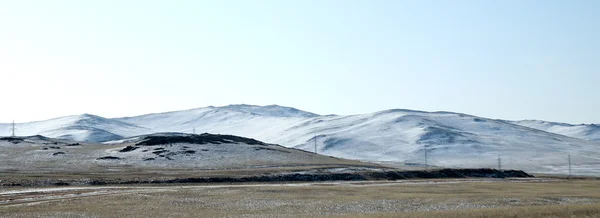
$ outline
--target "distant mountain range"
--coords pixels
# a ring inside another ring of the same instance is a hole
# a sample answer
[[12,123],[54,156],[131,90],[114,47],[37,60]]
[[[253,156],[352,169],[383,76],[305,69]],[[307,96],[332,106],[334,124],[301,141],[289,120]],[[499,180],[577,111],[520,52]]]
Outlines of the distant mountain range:
[[576,138],[593,141],[600,142],[600,125],[596,124],[581,124],[577,125],[562,123],[542,121],[540,120],[524,120],[522,121],[513,121],[512,123],[532,128],[554,133]]
[[[430,112],[396,109],[357,115],[320,115],[288,107],[278,106],[229,105],[222,107],[210,107],[129,117],[110,119],[88,114],[64,117],[43,121],[16,124],[20,135],[33,135],[38,134],[50,137],[91,142],[100,142],[117,140],[138,135],[165,132],[202,133],[229,134],[250,137],[267,142],[312,151],[316,148],[318,153],[346,158],[373,161],[393,161],[408,164],[423,164],[425,149],[430,153],[430,164],[443,166],[464,167],[474,166],[483,167],[495,167],[498,154],[502,156],[505,166],[517,168],[521,165],[539,164],[546,171],[566,171],[563,163],[567,153],[577,156],[582,171],[588,171],[593,168],[598,169],[600,156],[600,125],[575,125],[542,121],[512,121],[498,120],[451,112]],[[10,124],[0,124],[0,136],[9,134]]]

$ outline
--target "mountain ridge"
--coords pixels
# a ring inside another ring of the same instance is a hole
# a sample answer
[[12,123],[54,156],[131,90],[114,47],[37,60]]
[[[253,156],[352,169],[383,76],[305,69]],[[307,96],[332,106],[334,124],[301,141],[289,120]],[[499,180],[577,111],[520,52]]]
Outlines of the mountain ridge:
[[555,122],[546,121],[540,120],[520,120],[518,121],[508,121],[510,122],[519,125],[554,133],[571,137],[578,138],[591,141],[600,142],[600,124],[574,124]]
[[[494,167],[496,156],[501,155],[507,158],[505,165],[509,167],[529,166],[533,164],[541,165],[533,170],[548,171],[563,171],[567,169],[554,164],[563,160],[566,153],[582,157],[579,161],[586,166],[581,169],[600,169],[596,164],[599,154],[600,143],[542,130],[530,126],[520,125],[514,121],[499,120],[452,112],[433,112],[399,109],[393,109],[364,114],[350,115],[320,115],[292,108],[275,105],[261,106],[239,104],[220,107],[207,107],[176,111],[110,119],[88,114],[38,123],[38,127],[18,126],[17,128],[38,130],[29,133],[61,138],[98,142],[119,140],[140,135],[162,132],[199,133],[208,132],[218,134],[236,135],[253,138],[263,141],[313,152],[315,148],[318,153],[337,157],[367,161],[390,161],[408,164],[424,164],[423,156],[426,149],[430,156],[430,164],[451,167]],[[8,125],[0,125],[0,131],[4,130],[8,133]]]
[[[18,123],[19,126],[59,121],[62,120],[74,120],[72,123],[83,127],[70,126],[65,129],[83,129],[97,126],[103,123],[109,123],[114,122],[114,125],[128,126],[128,128],[140,128],[136,133],[151,133],[150,129],[142,125],[136,125],[134,120],[144,117],[179,114],[197,120],[211,113],[240,113],[255,116],[290,118],[313,118],[318,120],[320,118],[339,118],[366,115],[370,114],[374,117],[390,113],[434,114],[452,114],[460,116],[468,116],[473,117],[475,122],[482,117],[461,113],[446,111],[426,111],[406,109],[391,109],[383,110],[371,113],[350,115],[334,115],[336,114],[321,115],[301,110],[291,107],[282,106],[274,104],[262,106],[246,104],[233,104],[224,106],[211,106],[180,110],[123,117],[107,118],[92,114],[86,113],[60,117],[45,120],[22,123]],[[527,124],[532,122],[543,123],[555,126],[576,127],[585,127],[598,128],[598,141],[600,141],[600,125],[594,124],[574,124],[537,120],[521,120],[515,121],[496,119],[495,120],[499,121],[543,131],[571,137],[594,141],[589,138],[571,134],[565,134],[559,131],[552,131],[551,129]],[[6,123],[0,123],[0,130],[4,129],[11,124]],[[180,124],[193,124],[193,120],[188,119]],[[34,132],[35,134],[49,132],[47,127],[46,130]],[[121,137],[128,137],[136,134],[126,133]],[[197,114],[199,117],[192,117]],[[61,124],[62,127],[67,124]],[[293,125],[291,128],[297,127]],[[121,129],[116,131],[122,131]]]
[[[40,135],[60,139],[67,139],[77,141],[99,142],[109,140],[114,140],[123,138],[122,134],[131,134],[143,131],[147,131],[147,129],[142,127],[116,120],[107,118],[91,114],[85,113],[83,114],[66,116],[50,119],[40,121],[36,121],[18,124],[17,130],[19,135]],[[0,124],[0,131],[4,130],[7,133],[11,124]]]

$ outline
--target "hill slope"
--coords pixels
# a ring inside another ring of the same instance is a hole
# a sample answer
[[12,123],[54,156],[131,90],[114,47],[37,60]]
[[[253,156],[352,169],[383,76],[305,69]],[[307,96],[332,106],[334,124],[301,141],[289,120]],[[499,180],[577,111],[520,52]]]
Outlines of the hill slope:
[[[427,147],[429,154],[429,164],[450,167],[496,167],[498,155],[503,158],[505,167],[534,170],[532,171],[567,173],[566,158],[569,152],[581,167],[577,172],[594,174],[600,155],[597,143],[547,132],[518,125],[506,121],[489,119],[464,114],[447,112],[428,112],[405,110],[389,110],[367,114],[343,116],[271,116],[267,114],[235,110],[235,107],[217,107],[139,116],[118,120],[150,128],[154,131],[190,132],[194,127],[198,133],[206,131],[247,136],[262,140],[310,151],[314,151],[315,139],[318,153],[345,158],[369,161],[387,161],[402,162],[406,164],[424,164],[424,148]],[[261,107],[253,107],[255,111]]]
[[425,148],[427,148],[429,164],[448,167],[496,167],[499,154],[503,160],[502,165],[507,168],[524,169],[536,172],[544,172],[567,173],[567,154],[571,154],[577,161],[578,168],[577,172],[583,174],[596,174],[600,173],[596,168],[600,162],[600,145],[596,143],[512,124],[504,121],[482,118],[468,115],[442,112],[436,113],[396,110],[392,110],[372,114],[326,118],[310,121],[287,129],[282,135],[282,139],[303,139],[303,141],[290,141],[297,149],[314,150],[314,137],[316,133],[317,149],[319,153],[353,159],[376,161],[400,161],[406,164],[424,164]]
[[60,140],[38,136],[14,138],[10,137],[0,138],[0,172],[86,173],[91,174],[105,172],[149,172],[177,170],[183,171],[202,170],[264,169],[269,168],[302,167],[328,166],[333,167],[378,167],[373,164],[325,156],[273,144],[269,144],[253,139],[229,135],[203,134],[197,135],[178,133],[159,133],[140,136],[105,145],[78,143],[66,140]]
[[[96,141],[114,140],[144,134],[160,132],[178,132],[191,133],[195,129],[196,133],[208,132],[243,136],[305,150],[314,151],[316,145],[318,153],[345,158],[379,162],[388,161],[410,164],[424,164],[425,147],[429,155],[429,164],[447,167],[496,167],[498,155],[502,157],[502,165],[508,168],[523,169],[542,172],[567,173],[567,153],[572,155],[574,164],[578,167],[575,172],[582,174],[600,174],[600,143],[570,137],[523,126],[507,121],[489,119],[464,114],[447,112],[429,112],[406,110],[389,110],[366,114],[341,116],[337,115],[322,116],[288,107],[272,106],[231,105],[223,107],[210,107],[121,118],[85,122],[84,128],[92,128],[98,137],[91,137]],[[38,134],[90,141],[88,135],[67,134],[72,126],[82,129],[76,122],[69,122],[65,127],[53,127],[47,121],[36,124],[55,131],[33,132],[29,134]],[[101,130],[117,135],[104,137],[100,134]],[[17,127],[27,129],[30,124],[22,124]]]
[[[77,115],[62,117],[49,120],[18,124],[17,131],[17,135],[42,135],[47,137],[72,140],[78,141],[97,142],[120,139],[126,136],[150,132],[149,129],[112,119],[109,119],[94,115],[88,114]],[[0,133],[8,133],[10,128],[10,124],[0,124]]]
[[578,138],[591,141],[600,142],[600,125],[594,124],[583,124],[577,125],[562,123],[551,122],[536,120],[524,120],[520,121],[512,121],[512,123],[532,128],[554,133],[576,138]]

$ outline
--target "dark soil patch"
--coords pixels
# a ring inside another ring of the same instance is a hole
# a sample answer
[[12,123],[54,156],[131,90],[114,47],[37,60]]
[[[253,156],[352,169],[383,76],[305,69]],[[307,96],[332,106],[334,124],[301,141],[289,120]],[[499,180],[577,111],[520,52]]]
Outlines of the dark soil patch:
[[158,155],[166,152],[170,152],[167,150],[158,150],[160,151],[155,151],[151,153]]
[[112,156],[104,156],[106,157],[102,157],[95,159],[98,160],[121,160],[121,158]]
[[65,152],[58,152],[51,154],[54,156],[61,155],[65,154]]
[[279,150],[271,148],[261,147],[256,147],[255,149],[256,151],[261,150],[267,150],[286,153],[291,153],[291,152],[283,150]]
[[[394,171],[372,172],[336,173],[313,173],[309,174],[303,173],[281,174],[273,174],[249,176],[234,176],[228,177],[224,176],[179,178],[169,179],[160,179],[155,177],[139,179],[141,178],[130,179],[122,178],[100,178],[77,180],[58,180],[50,179],[7,181],[0,181],[0,186],[42,186],[65,185],[97,185],[120,184],[155,184],[178,183],[229,183],[252,182],[287,182],[300,181],[304,182],[317,181],[353,181],[376,180],[395,180],[412,179],[435,178],[508,178],[519,178],[534,177],[520,170],[472,169],[439,169],[441,170],[418,171]],[[148,158],[144,161],[149,161],[154,160],[154,158]],[[171,160],[168,156],[167,159]]]
[[500,170],[484,168],[485,169],[444,169],[428,171],[395,171],[381,172],[371,173],[367,174],[370,178],[378,180],[383,179],[402,179],[425,178],[479,178],[483,177],[490,178],[497,178],[520,177],[534,177],[520,170]]
[[288,182],[299,181],[303,182],[316,181],[354,181],[377,180],[395,180],[425,178],[479,178],[483,177],[500,178],[507,178],[512,177],[519,178],[534,177],[520,170],[506,170],[504,171],[492,169],[440,169],[442,170],[424,171],[394,171],[378,172],[356,173],[309,174],[294,174],[249,176],[239,177],[214,177],[186,178],[162,180],[153,179],[149,180],[121,181],[92,181],[88,184],[92,185],[96,184],[128,184],[149,183],[153,184],[166,183],[227,183],[250,182]]
[[156,159],[154,158],[147,158],[142,161],[151,161]]
[[57,149],[62,149],[60,147],[52,146],[50,147],[43,147],[42,150]]

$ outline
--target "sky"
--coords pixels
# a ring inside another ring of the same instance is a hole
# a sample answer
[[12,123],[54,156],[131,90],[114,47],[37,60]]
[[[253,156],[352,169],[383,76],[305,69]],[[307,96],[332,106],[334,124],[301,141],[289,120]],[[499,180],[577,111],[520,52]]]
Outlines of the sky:
[[111,118],[202,107],[234,104],[283,105],[321,114],[359,114],[394,108],[432,111],[451,111],[498,119],[536,119],[574,123],[600,123],[600,9],[600,1],[511,0],[497,1],[478,0],[427,1],[380,0],[200,1],[104,0],[100,1],[58,0],[0,0],[0,122],[25,122],[76,114],[89,113]]

